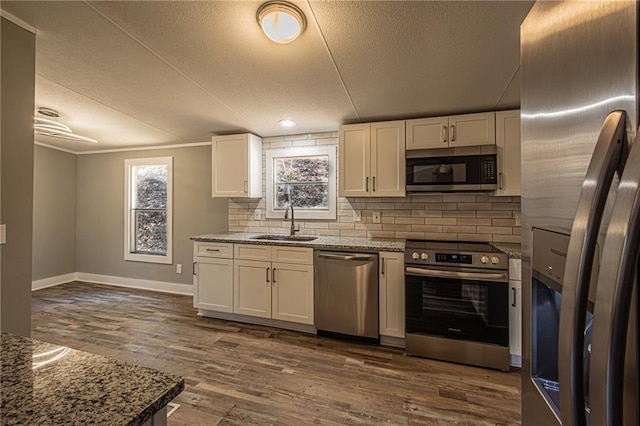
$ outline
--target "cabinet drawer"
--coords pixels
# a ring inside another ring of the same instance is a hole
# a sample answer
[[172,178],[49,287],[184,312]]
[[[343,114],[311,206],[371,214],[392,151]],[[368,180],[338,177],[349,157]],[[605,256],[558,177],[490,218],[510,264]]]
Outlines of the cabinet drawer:
[[280,262],[298,264],[305,264],[309,265],[313,264],[313,248],[282,246],[272,246],[272,255],[271,260],[274,262]]
[[271,251],[272,247],[267,245],[236,244],[235,243],[234,252],[234,259],[250,260],[254,260],[271,261]]
[[221,258],[233,258],[233,243],[223,243],[201,242],[194,242],[194,256],[201,256]]

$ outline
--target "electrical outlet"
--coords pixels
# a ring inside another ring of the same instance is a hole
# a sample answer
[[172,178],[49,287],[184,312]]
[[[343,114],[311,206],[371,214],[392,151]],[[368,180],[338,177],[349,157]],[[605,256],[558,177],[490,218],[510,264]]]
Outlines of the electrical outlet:
[[515,212],[515,225],[517,226],[521,226],[521,213],[519,212]]
[[182,264],[177,264],[176,267],[176,272],[177,274],[181,274],[182,272]]
[[260,209],[256,209],[254,212],[254,219],[256,220],[260,220],[261,218],[261,211]]
[[360,211],[354,210],[353,213],[353,221],[356,222],[361,222],[361,215]]
[[0,244],[6,244],[6,226],[7,225],[4,224],[0,225]]
[[375,212],[374,210],[373,215],[373,223],[380,223],[381,221],[380,212]]

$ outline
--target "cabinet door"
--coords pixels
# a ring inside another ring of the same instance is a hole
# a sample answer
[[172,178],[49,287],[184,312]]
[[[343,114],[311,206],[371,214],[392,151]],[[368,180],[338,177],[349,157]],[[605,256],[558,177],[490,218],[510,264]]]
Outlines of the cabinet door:
[[314,306],[313,299],[314,294],[313,279],[313,265],[308,265],[277,263],[272,263],[272,318],[287,321],[305,324],[314,324],[313,307]]
[[229,313],[233,312],[233,260],[229,259],[200,257],[196,258],[194,282],[194,307],[197,308]]
[[520,110],[514,110],[512,111],[504,111],[496,113],[496,136],[497,154],[498,188],[495,195],[502,196],[521,196],[521,141]]
[[340,126],[339,133],[339,196],[344,197],[365,196],[369,196],[370,192],[370,124],[356,124],[350,125]]
[[496,144],[495,131],[495,112],[489,112],[487,113],[468,114],[453,116],[449,116],[449,147],[457,147],[492,144]]
[[267,318],[271,318],[271,263],[259,261],[234,260],[234,274],[233,278],[234,300],[234,313]]
[[406,150],[436,148],[448,148],[448,117],[437,117],[409,120],[406,121]]
[[405,338],[405,329],[404,325],[405,317],[404,292],[404,260],[403,253],[389,252],[380,252],[380,273],[379,280],[380,290],[379,294],[380,324],[380,335]]
[[238,135],[219,137],[212,138],[212,197],[247,197],[249,180],[248,169],[248,135]]
[[521,281],[509,280],[510,292],[509,320],[510,352],[512,365],[521,367],[522,329],[521,286]]
[[371,190],[370,195],[375,196],[402,197],[406,196],[405,184],[406,180],[405,139],[405,121],[391,121],[393,122],[371,123]]

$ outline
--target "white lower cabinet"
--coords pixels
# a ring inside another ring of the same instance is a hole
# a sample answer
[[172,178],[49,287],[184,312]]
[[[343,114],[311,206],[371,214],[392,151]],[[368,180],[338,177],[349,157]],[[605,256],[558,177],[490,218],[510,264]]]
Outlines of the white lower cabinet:
[[270,274],[271,262],[259,261],[234,260],[233,295],[234,299],[233,308],[233,312],[240,314],[266,318],[271,318],[271,291]]
[[398,252],[379,252],[379,273],[379,322],[380,320],[379,331],[380,335],[405,339],[405,326],[404,281],[404,253]]
[[198,242],[194,242],[193,274],[194,296],[194,308],[228,313],[233,312],[233,244]]
[[[233,286],[234,300],[234,313],[252,316],[312,325],[314,320],[313,313],[313,252],[312,248],[272,246],[236,244],[235,249]],[[259,258],[265,260],[245,260]],[[286,258],[287,262],[277,262]]]
[[522,329],[522,293],[521,270],[521,259],[510,259],[509,272],[510,303],[509,308],[509,343],[512,366],[521,367]]

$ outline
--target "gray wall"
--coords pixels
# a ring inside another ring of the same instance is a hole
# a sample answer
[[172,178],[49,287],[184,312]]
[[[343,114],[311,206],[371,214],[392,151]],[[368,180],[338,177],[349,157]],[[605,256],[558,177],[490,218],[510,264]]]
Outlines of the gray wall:
[[[201,146],[177,149],[165,149],[84,155],[77,157],[77,238],[76,247],[78,272],[151,280],[173,283],[191,284],[192,243],[188,238],[194,235],[212,232],[224,232],[227,228],[227,200],[211,198],[211,146]],[[173,219],[173,265],[169,265],[124,261],[124,159],[136,158],[161,157],[174,156]],[[182,274],[176,274],[176,263],[184,265]]]
[[40,146],[35,146],[34,167],[34,202],[33,225],[33,280],[37,280],[76,272],[76,189],[77,185],[76,172],[76,155]]
[[10,22],[4,18],[0,18],[1,82],[1,92],[0,185],[0,204],[2,208],[0,215],[0,222],[7,225],[7,244],[0,246],[0,328],[4,331],[29,336],[31,323],[32,236],[33,190],[33,123],[35,84],[35,35]]

